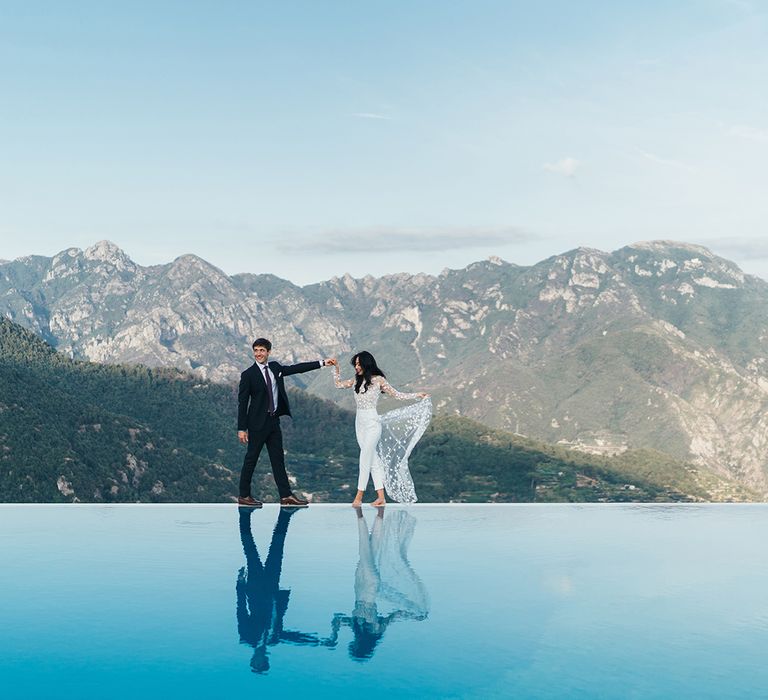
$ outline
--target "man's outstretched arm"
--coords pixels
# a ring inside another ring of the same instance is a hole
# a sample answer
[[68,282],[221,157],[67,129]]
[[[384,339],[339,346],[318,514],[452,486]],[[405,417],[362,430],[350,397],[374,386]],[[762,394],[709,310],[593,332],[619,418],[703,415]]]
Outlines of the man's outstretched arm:
[[335,364],[336,360],[332,358],[327,358],[309,362],[298,363],[293,365],[281,366],[281,372],[283,376],[289,376],[295,374],[303,373],[321,368],[324,366],[331,366]]

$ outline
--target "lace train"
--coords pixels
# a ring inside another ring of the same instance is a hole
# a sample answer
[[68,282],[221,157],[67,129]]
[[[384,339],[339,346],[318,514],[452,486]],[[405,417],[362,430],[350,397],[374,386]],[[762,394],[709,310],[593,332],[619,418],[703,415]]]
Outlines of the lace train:
[[426,398],[418,402],[381,414],[381,436],[376,450],[384,468],[384,488],[391,499],[402,503],[412,503],[418,500],[408,466],[408,457],[428,426],[432,416],[432,399]]
[[412,567],[408,559],[408,549],[415,530],[417,520],[407,511],[398,509],[387,513],[384,522],[384,531],[376,562],[380,578],[379,596],[382,601],[386,601],[404,616],[420,619],[426,619],[430,606],[428,593],[423,583]]

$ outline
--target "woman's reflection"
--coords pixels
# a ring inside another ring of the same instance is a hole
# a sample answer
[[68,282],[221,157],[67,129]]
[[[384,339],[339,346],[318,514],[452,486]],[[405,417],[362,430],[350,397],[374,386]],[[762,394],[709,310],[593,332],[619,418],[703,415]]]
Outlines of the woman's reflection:
[[283,629],[283,620],[289,603],[290,589],[280,589],[280,579],[285,541],[290,519],[299,510],[282,507],[274,528],[266,562],[262,564],[251,530],[252,508],[240,508],[239,519],[240,535],[248,566],[240,568],[236,584],[237,600],[237,618],[240,643],[252,646],[254,650],[250,665],[253,672],[264,673],[269,670],[267,647],[283,643],[316,646],[320,643],[317,635]]
[[336,647],[340,628],[344,625],[351,628],[354,637],[348,646],[351,659],[362,661],[371,658],[387,627],[394,621],[400,619],[423,620],[427,618],[429,606],[427,592],[408,562],[407,551],[415,529],[416,519],[404,510],[394,510],[385,518],[385,508],[379,507],[370,532],[361,508],[356,509],[359,549],[359,560],[355,576],[355,605],[351,616],[338,613],[333,616],[331,636],[322,642],[325,646]]

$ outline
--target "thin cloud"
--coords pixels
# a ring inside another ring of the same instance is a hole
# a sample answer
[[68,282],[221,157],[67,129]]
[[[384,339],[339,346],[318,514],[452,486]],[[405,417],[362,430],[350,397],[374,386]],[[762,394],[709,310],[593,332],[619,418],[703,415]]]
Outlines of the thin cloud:
[[725,237],[702,240],[702,244],[711,249],[719,251],[723,256],[735,258],[739,260],[763,260],[768,259],[768,240],[755,238],[739,237]]
[[695,172],[696,168],[688,164],[678,160],[663,157],[636,147],[637,153],[645,160],[660,165],[690,172]]
[[356,118],[376,120],[392,120],[392,117],[379,113],[361,112],[350,115]]
[[286,240],[287,236],[277,243],[279,251],[297,254],[317,254],[366,253],[416,252],[421,253],[513,245],[522,245],[541,239],[537,235],[511,227],[501,228],[468,227],[450,229],[377,227],[366,229],[339,229],[322,231],[316,235]]
[[546,163],[542,166],[544,170],[571,178],[575,176],[576,172],[581,166],[581,162],[571,157],[566,157],[554,163]]
[[764,129],[743,125],[736,125],[730,128],[729,132],[731,135],[761,143],[768,143],[768,129]]

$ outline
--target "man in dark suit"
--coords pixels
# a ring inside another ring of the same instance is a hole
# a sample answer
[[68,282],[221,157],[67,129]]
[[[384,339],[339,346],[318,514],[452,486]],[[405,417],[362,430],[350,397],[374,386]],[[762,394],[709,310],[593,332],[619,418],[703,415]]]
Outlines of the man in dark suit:
[[294,495],[291,491],[285,467],[284,452],[279,417],[283,415],[291,415],[288,399],[284,385],[284,377],[310,371],[336,363],[335,359],[324,359],[284,366],[275,361],[268,361],[272,343],[266,338],[257,338],[252,345],[255,363],[241,374],[238,396],[238,440],[248,446],[240,476],[238,505],[261,508],[262,503],[251,496],[251,479],[262,448],[266,445],[275,481],[278,489],[281,506],[303,507],[308,505],[307,501]]

